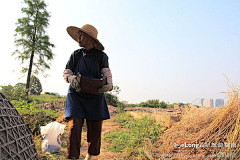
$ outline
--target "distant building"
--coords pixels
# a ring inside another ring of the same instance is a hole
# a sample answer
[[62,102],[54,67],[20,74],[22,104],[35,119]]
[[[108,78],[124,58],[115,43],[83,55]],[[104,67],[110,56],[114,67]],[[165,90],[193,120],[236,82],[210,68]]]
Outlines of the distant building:
[[224,105],[224,100],[222,99],[216,99],[215,102],[215,107],[225,106]]
[[205,106],[203,105],[204,99],[205,98],[203,98],[201,99],[200,100],[200,106]]
[[214,107],[214,103],[213,99],[207,99],[203,100],[203,106],[209,108],[213,108]]
[[180,106],[178,105],[174,105],[174,109],[180,109]]

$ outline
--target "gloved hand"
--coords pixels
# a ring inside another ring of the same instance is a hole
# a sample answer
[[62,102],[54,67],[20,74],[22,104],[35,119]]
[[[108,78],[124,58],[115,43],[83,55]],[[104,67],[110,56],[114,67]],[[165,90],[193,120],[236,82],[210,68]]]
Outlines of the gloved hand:
[[110,91],[113,89],[112,76],[111,70],[108,68],[102,68],[101,72],[105,78],[106,76],[107,78],[107,84],[102,86],[102,87],[98,89],[98,92],[101,93],[105,92]]
[[81,74],[79,72],[76,77],[76,75],[70,76],[68,77],[68,81],[69,81],[71,86],[78,92],[82,91],[81,90],[80,85]]
[[100,88],[98,90],[99,93],[101,93],[109,91],[114,87],[110,84],[105,84],[107,85],[104,85]]
[[68,77],[73,76],[73,72],[69,69],[65,69],[63,73],[63,76],[66,82],[69,83],[68,78]]

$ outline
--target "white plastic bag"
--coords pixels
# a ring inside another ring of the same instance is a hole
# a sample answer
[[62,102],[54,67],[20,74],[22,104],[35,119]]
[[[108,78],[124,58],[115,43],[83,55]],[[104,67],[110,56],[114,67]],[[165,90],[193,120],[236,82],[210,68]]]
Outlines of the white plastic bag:
[[48,152],[52,153],[57,152],[60,150],[62,141],[62,135],[64,131],[64,129],[66,125],[60,124],[62,123],[55,122],[51,122],[45,126],[41,126],[40,129],[41,135],[43,138],[42,147],[42,151],[44,152]]

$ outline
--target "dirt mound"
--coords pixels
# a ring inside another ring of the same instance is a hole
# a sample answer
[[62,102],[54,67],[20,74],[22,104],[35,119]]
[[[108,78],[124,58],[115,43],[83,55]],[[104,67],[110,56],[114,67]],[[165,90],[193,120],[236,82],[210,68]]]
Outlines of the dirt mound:
[[65,107],[65,99],[62,99],[56,102],[48,103],[41,104],[40,107],[43,109],[49,109],[47,108],[58,111],[63,111]]

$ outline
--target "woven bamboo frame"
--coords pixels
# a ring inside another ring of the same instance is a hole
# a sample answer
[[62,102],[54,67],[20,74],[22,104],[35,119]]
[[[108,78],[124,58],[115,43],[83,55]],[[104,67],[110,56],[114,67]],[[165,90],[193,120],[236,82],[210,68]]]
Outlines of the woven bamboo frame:
[[0,160],[38,160],[38,158],[36,148],[29,129],[18,112],[15,108],[0,91]]

